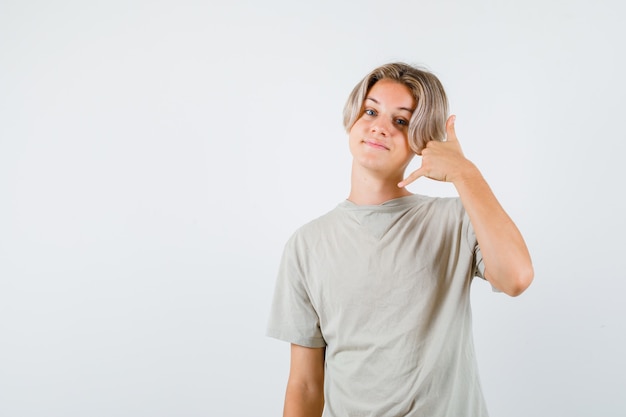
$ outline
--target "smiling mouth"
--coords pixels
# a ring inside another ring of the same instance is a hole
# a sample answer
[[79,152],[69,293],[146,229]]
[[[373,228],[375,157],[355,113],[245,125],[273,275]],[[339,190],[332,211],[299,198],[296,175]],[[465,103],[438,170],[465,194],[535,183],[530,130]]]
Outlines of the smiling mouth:
[[378,142],[367,140],[363,139],[365,140],[361,141],[370,147],[377,149],[385,150],[389,150],[389,148],[383,144]]

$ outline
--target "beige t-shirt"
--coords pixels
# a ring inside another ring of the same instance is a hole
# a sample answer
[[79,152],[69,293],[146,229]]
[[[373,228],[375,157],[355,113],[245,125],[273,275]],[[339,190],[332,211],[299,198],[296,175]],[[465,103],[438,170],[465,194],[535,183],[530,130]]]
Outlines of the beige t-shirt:
[[286,244],[279,271],[267,332],[268,336],[308,347],[326,347],[325,398],[324,417],[404,416],[453,417],[482,417],[487,415],[478,375],[472,336],[470,300],[470,285],[474,276],[482,277],[484,273],[481,254],[469,219],[459,198],[438,198],[413,195],[392,200],[378,206],[358,206],[346,200],[333,210],[298,229]]

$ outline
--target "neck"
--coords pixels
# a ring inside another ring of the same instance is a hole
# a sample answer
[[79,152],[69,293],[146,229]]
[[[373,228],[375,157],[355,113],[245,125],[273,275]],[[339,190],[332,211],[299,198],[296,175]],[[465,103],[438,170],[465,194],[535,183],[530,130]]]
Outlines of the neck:
[[387,177],[376,175],[376,173],[365,170],[358,169],[357,165],[353,163],[351,178],[351,188],[348,200],[358,205],[378,205],[393,199],[411,195],[407,189],[398,187],[397,184],[403,179],[402,174]]

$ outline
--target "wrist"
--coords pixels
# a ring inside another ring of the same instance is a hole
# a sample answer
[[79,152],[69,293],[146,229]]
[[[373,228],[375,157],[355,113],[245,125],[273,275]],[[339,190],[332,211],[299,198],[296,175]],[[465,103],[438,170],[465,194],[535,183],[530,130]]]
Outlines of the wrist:
[[451,181],[455,186],[461,186],[468,183],[473,183],[477,181],[483,181],[482,175],[476,166],[469,160],[465,160],[465,161],[459,168],[459,169]]

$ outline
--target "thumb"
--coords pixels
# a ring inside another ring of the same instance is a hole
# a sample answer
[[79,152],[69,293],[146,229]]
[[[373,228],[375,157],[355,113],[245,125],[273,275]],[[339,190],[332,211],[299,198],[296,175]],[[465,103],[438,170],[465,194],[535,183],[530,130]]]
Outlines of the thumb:
[[458,142],[458,139],[456,135],[455,129],[455,125],[456,115],[452,115],[447,119],[446,124],[446,141],[451,142],[453,141]]

